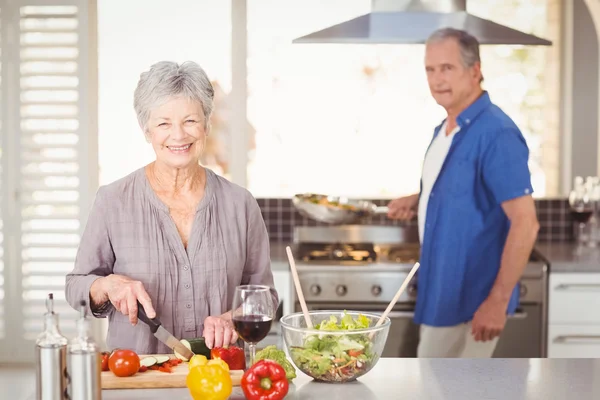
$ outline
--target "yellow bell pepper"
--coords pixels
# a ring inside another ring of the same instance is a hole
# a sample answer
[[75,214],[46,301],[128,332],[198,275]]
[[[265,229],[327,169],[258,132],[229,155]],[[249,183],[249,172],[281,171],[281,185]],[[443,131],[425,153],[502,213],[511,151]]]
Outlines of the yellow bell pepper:
[[194,400],[225,400],[232,394],[232,381],[228,371],[216,362],[210,365],[201,365],[191,368],[186,379],[186,383],[191,395]]
[[206,365],[208,362],[207,357],[203,355],[195,354],[189,361],[188,367],[190,371],[193,367],[201,365]]
[[229,366],[225,361],[219,358],[215,358],[217,359],[212,359],[207,362],[208,365],[218,365],[220,366],[228,372],[230,371]]

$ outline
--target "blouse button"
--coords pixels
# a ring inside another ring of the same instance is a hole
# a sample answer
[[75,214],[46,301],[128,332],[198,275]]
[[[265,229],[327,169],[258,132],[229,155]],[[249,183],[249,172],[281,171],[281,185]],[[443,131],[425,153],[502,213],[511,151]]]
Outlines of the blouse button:
[[189,265],[184,265],[183,269],[187,271],[189,267],[187,266]]
[[186,306],[188,309],[191,308],[191,304],[189,303],[187,304],[186,305]]
[[185,288],[188,289],[190,288],[190,284],[185,284]]

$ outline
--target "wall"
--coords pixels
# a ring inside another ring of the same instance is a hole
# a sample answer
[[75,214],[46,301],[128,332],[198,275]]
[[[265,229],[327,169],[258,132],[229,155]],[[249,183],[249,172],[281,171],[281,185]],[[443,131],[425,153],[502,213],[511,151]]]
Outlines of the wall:
[[589,11],[584,0],[573,0],[573,17],[575,22],[573,26],[573,70],[572,133],[572,155],[571,160],[572,176],[597,176],[598,152],[598,89],[599,85],[598,76],[598,41],[594,25]]

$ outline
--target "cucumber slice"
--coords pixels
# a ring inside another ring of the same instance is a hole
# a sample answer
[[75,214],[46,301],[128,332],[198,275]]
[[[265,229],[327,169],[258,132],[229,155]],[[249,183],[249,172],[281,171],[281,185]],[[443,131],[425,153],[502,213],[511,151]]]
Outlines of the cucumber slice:
[[[174,351],[175,356],[179,359],[183,361],[189,361],[189,359],[184,356],[180,354],[176,351]],[[189,341],[185,339],[181,339],[180,342],[186,347],[191,350],[191,345]]]
[[145,357],[139,361],[141,366],[150,367],[156,364],[158,359],[152,356],[147,356],[149,357]]
[[170,357],[165,355],[158,355],[153,357],[156,359],[157,364],[162,364],[170,360]]

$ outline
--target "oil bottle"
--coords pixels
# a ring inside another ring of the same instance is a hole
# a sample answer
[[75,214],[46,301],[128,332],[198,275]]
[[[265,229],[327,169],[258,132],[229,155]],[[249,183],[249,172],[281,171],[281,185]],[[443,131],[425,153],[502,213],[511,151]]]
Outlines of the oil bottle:
[[69,380],[69,400],[100,400],[102,396],[101,391],[101,357],[98,345],[94,341],[90,333],[91,329],[90,322],[86,317],[86,301],[80,301],[80,317],[77,321],[77,336],[70,341],[67,350],[67,365]]
[[67,398],[67,338],[62,335],[59,328],[59,317],[54,311],[53,293],[49,293],[46,302],[46,307],[47,311],[44,315],[44,331],[36,338],[36,400],[63,400]]

